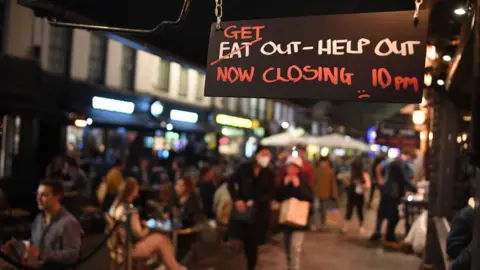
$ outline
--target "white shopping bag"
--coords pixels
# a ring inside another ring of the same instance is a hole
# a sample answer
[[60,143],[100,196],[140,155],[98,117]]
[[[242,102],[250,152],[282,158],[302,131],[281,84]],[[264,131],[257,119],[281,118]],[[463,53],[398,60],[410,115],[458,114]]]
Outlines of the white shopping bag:
[[280,212],[279,223],[281,224],[297,226],[306,226],[308,223],[310,204],[310,202],[305,201],[301,201],[295,198],[290,198],[290,199],[283,201],[281,205]]
[[424,210],[417,218],[413,223],[411,228],[403,242],[411,245],[414,252],[420,255],[424,250],[426,243],[427,223],[428,215],[428,211]]

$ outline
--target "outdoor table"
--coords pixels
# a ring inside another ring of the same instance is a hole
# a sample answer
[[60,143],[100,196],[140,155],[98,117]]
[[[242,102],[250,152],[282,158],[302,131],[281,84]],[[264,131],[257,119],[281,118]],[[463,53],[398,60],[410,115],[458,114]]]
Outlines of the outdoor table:
[[425,199],[415,199],[414,196],[410,195],[403,199],[402,202],[404,206],[405,228],[405,233],[408,234],[416,216],[422,212],[424,210],[428,208],[428,201]]

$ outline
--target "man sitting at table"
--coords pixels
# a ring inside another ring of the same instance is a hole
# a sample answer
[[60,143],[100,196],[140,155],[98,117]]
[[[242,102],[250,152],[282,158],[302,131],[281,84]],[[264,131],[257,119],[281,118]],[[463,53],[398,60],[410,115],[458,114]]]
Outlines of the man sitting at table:
[[4,251],[7,255],[11,256],[15,255],[24,259],[23,263],[35,261],[35,264],[39,263],[43,269],[65,269],[66,266],[74,264],[78,259],[82,242],[83,231],[77,220],[62,206],[61,201],[63,194],[63,182],[56,180],[45,180],[40,183],[37,192],[37,201],[38,207],[41,212],[37,215],[32,225],[30,240],[21,242],[13,239],[5,244]]

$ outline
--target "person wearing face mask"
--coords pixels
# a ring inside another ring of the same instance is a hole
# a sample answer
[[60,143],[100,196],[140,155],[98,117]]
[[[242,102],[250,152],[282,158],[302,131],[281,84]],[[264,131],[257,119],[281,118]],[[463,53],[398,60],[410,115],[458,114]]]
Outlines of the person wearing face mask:
[[254,270],[257,264],[258,246],[265,242],[270,218],[270,203],[275,194],[275,178],[273,170],[270,168],[271,154],[269,149],[259,145],[253,159],[242,164],[237,168],[228,181],[228,189],[234,204],[229,224],[229,237],[242,241],[247,263],[248,270]]
[[[314,173],[313,166],[311,162],[307,160],[307,157],[306,146],[301,144],[296,146],[296,152],[297,150],[298,157],[300,157],[302,161],[304,174],[308,183],[311,189],[312,188],[313,189],[315,185],[314,177]],[[284,165],[279,171],[276,177],[276,182],[278,186],[286,176],[287,166]]]

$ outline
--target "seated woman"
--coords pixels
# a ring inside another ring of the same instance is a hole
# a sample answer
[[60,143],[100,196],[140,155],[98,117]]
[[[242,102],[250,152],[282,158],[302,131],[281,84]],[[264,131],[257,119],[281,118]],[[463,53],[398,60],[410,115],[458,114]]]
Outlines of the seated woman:
[[175,185],[175,193],[173,199],[169,208],[169,211],[173,220],[174,226],[177,229],[184,229],[194,227],[198,222],[201,211],[199,204],[199,199],[195,193],[194,186],[192,178],[187,176],[183,176],[178,179]]
[[[139,216],[138,212],[134,212],[131,217],[131,229],[133,233],[133,243],[132,258],[139,260],[149,259],[154,255],[160,256],[168,269],[173,270],[185,270],[186,268],[178,263],[175,257],[173,245],[167,236],[159,233],[150,233],[149,229],[143,226]],[[131,203],[138,197],[139,187],[136,178],[130,177],[126,179],[124,187],[120,191],[110,209],[109,214],[114,218],[118,220],[126,221],[126,216],[127,212],[126,205]]]
[[[169,208],[169,212],[175,229],[186,229],[191,228],[198,224],[199,218],[201,214],[201,210],[199,204],[199,198],[195,195],[193,180],[189,177],[183,176],[176,181],[175,188],[175,193],[171,204]],[[192,245],[195,240],[195,234],[182,234],[177,239],[177,256],[180,260],[187,254]]]

